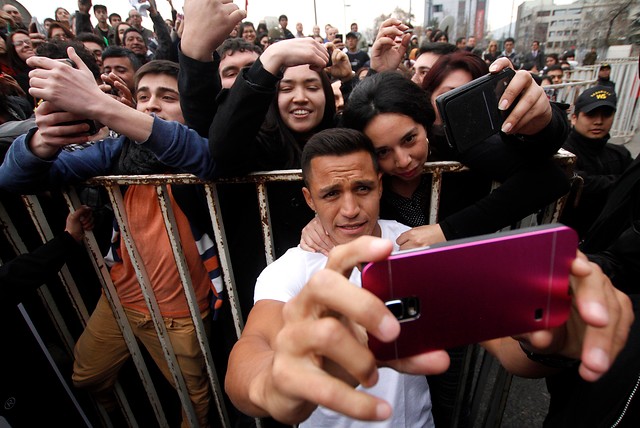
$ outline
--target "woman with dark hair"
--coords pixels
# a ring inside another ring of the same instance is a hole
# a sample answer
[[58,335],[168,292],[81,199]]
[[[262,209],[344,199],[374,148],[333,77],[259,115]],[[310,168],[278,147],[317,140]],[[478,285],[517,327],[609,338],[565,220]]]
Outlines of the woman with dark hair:
[[283,41],[270,46],[246,73],[240,74],[226,97],[220,103],[209,133],[211,151],[216,161],[215,176],[238,176],[257,171],[280,169],[299,168],[301,149],[308,138],[316,132],[333,126],[335,111],[334,98],[329,79],[322,69],[329,57],[325,47],[308,38]]
[[437,31],[433,33],[431,41],[434,42],[441,42],[448,43],[449,41],[447,33],[440,30],[437,30]]
[[7,48],[10,67],[15,71],[14,77],[26,95],[25,95],[32,108],[35,107],[35,99],[28,94],[29,86],[29,73],[32,69],[26,63],[27,59],[35,55],[35,51],[30,37],[27,31],[23,30],[16,30],[8,36],[7,43]]
[[123,40],[124,34],[131,26],[125,22],[120,22],[116,27],[114,32],[115,34],[115,39],[116,45],[121,46],[123,46]]
[[267,33],[259,33],[258,35],[255,43],[260,46],[263,50],[263,51],[267,49],[272,43],[271,39]]
[[68,27],[60,23],[56,22],[52,22],[49,27],[47,34],[47,38],[49,41],[54,40],[69,41],[75,39],[74,34],[70,31]]
[[243,21],[245,22],[240,23],[239,32],[239,37],[242,37],[246,41],[250,43],[255,44],[257,39],[257,34],[254,26],[252,22],[248,21]]
[[71,15],[70,14],[66,9],[62,7],[59,7],[55,9],[54,15],[55,21],[64,23],[68,28],[70,24],[70,19]]
[[9,55],[9,51],[7,43],[7,35],[3,33],[0,33],[0,72],[7,74],[13,77],[16,73],[11,64],[11,60]]

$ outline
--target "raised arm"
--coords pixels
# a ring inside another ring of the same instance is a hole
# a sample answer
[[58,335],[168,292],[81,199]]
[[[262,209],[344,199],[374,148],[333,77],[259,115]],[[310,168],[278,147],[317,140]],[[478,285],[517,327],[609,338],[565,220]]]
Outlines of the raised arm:
[[[211,152],[216,162],[216,176],[242,175],[251,172],[267,169],[273,169],[274,160],[281,163],[282,159],[274,159],[275,154],[272,149],[273,136],[261,132],[262,124],[272,102],[276,96],[278,83],[282,76],[281,70],[288,67],[306,64],[321,70],[328,62],[328,53],[324,46],[310,38],[298,38],[285,40],[269,46],[257,61],[248,70],[244,70],[237,78],[232,88],[221,97],[217,112],[209,132],[209,143]],[[277,130],[270,130],[272,135]]]
[[409,44],[411,35],[402,33],[409,28],[399,20],[394,18],[390,18],[383,22],[380,27],[370,53],[370,60],[371,68],[378,72],[392,70],[396,70],[404,57]]
[[186,2],[184,8],[185,14],[182,37],[180,43],[179,55],[180,69],[178,82],[179,86],[181,106],[186,123],[203,136],[207,136],[210,127],[217,110],[216,98],[222,89],[218,75],[218,68],[220,59],[215,51],[222,43],[236,24],[246,16],[246,12],[240,9],[230,0],[191,0]]

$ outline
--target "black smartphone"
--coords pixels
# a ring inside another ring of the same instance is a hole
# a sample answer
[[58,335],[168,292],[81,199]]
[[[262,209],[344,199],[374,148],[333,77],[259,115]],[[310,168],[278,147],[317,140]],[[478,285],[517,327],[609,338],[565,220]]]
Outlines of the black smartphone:
[[343,35],[339,33],[337,34],[336,35],[334,41],[335,42],[339,39],[340,42],[344,41],[343,40]]
[[504,121],[511,109],[501,112],[498,108],[498,103],[510,81],[515,75],[515,71],[509,67],[497,73],[486,75],[445,93],[436,98],[436,105],[442,121],[445,134],[450,147],[461,153],[500,131]]
[[370,335],[369,346],[378,360],[390,360],[407,357],[432,350],[442,349],[559,326],[567,320],[570,309],[569,278],[571,262],[576,258],[577,234],[571,229],[559,223],[447,242],[429,247],[395,253],[385,260],[367,264],[362,271],[362,286],[380,298],[401,323],[401,333],[394,342],[384,343]]
[[85,120],[81,120],[65,122],[57,124],[60,126],[65,126],[81,124],[87,124],[89,127],[88,131],[83,132],[76,135],[85,135],[89,136],[93,135],[97,133],[99,129],[94,120],[86,119]]

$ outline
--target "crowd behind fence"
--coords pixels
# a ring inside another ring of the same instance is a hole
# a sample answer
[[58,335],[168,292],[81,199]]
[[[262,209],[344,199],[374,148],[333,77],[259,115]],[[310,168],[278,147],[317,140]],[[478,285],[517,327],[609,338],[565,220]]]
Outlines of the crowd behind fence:
[[[168,200],[167,186],[175,184],[203,185],[206,191],[209,213],[213,227],[236,334],[239,335],[243,327],[243,318],[238,300],[217,193],[217,183],[206,182],[190,175],[176,175],[128,176],[95,177],[86,184],[103,187],[107,192],[123,239],[134,264],[138,280],[170,368],[183,409],[191,426],[197,426],[197,420],[171,345],[146,272],[130,234],[121,191],[122,185],[145,185],[154,186],[181,279],[201,348],[205,357],[209,381],[218,416],[217,425],[227,427],[232,425],[222,389],[220,373],[214,365],[213,353],[217,351],[211,344],[205,332],[178,234],[174,215]],[[158,425],[169,426],[168,418],[142,353],[128,323],[97,242],[92,233],[88,233],[85,242],[94,269],[126,339],[133,361]],[[67,325],[71,318],[77,318],[84,328],[90,312],[89,303],[85,303],[77,280],[64,268],[59,275],[75,313],[62,313],[46,286],[40,289],[41,299],[50,319],[64,342],[70,356],[76,340]],[[220,180],[220,183],[251,183],[255,185],[263,231],[265,258],[268,264],[275,259],[268,200],[268,183],[287,181],[301,181],[301,171],[295,170],[252,174],[239,179]],[[425,173],[432,175],[431,198],[429,218],[431,223],[436,223],[442,185],[448,175],[465,171],[466,167],[456,162],[434,162],[425,164]],[[53,233],[37,197],[32,195],[21,197],[43,242],[52,239]],[[27,248],[6,210],[0,204],[0,221],[4,236],[17,254],[26,252]],[[117,385],[116,392],[122,411],[130,426],[139,426],[139,416],[135,411],[137,397],[124,388]],[[540,213],[524,219],[517,227],[556,221],[564,202],[564,198]],[[570,176],[575,156],[561,150],[555,158]],[[81,205],[75,191],[72,187],[63,194],[71,212]],[[504,394],[500,394],[493,401],[492,420],[500,419]],[[106,412],[97,405],[95,409],[82,409],[82,411],[101,419],[108,425]],[[479,391],[487,376],[481,374],[476,377],[475,389]],[[503,374],[499,389],[505,387],[510,377]],[[264,245],[260,241],[249,245]],[[467,367],[472,376],[473,367]],[[73,394],[83,394],[75,389]]]

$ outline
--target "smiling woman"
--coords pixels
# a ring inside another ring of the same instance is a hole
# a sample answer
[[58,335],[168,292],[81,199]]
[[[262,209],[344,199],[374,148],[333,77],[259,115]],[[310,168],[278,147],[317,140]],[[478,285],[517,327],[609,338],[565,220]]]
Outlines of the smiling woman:
[[257,171],[299,168],[302,147],[309,137],[319,131],[333,126],[335,109],[333,92],[326,73],[314,69],[325,66],[329,55],[322,45],[309,38],[282,41],[270,46],[246,73],[241,73],[227,95],[220,104],[209,133],[211,151],[216,161],[216,176],[235,176]]

